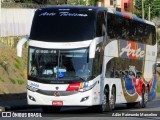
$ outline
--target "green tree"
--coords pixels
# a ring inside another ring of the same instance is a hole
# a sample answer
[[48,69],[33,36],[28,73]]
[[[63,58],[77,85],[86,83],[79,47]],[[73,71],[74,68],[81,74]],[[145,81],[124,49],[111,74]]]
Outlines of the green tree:
[[[143,0],[144,2],[144,12],[145,14],[144,15],[145,19],[148,19],[149,9],[149,4],[151,7],[150,11],[151,10],[150,12],[151,13],[150,16],[151,14],[151,19],[152,19],[156,17],[160,17],[160,0]],[[135,14],[139,17],[143,18],[142,17],[142,0],[137,0],[135,1],[136,3],[135,7],[136,9]]]
[[[89,1],[90,6],[95,6],[96,5],[96,1],[98,0],[89,0]],[[80,4],[82,5],[86,5],[86,2],[88,1],[84,0],[80,0]]]
[[99,0],[90,0],[90,4],[91,6],[95,6],[97,1]]

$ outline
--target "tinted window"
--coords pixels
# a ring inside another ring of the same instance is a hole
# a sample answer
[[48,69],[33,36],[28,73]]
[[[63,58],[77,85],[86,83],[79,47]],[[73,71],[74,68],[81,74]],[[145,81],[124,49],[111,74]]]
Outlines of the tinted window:
[[107,16],[108,24],[107,23],[108,31],[108,35],[112,40],[112,38],[123,39],[129,40],[146,44],[152,45],[156,44],[156,37],[155,26],[150,25],[145,23],[143,23],[129,19],[124,18],[120,16],[115,16],[117,15],[113,14],[108,13],[108,18]]
[[112,59],[107,63],[106,68],[105,76],[108,78],[120,78],[126,76],[126,77],[130,75],[131,76],[133,75],[135,77],[139,77],[139,74],[143,73],[142,72],[143,65],[143,61],[141,60],[126,59],[124,58],[114,58]]
[[68,9],[64,10],[54,9],[40,9],[36,11],[33,21],[30,35],[30,39],[46,41],[50,42],[51,41],[58,42],[62,42],[66,41],[71,42],[71,41],[88,40],[93,39],[95,36],[95,12],[94,10],[84,9]]
[[92,75],[96,76],[95,77],[101,74],[102,70],[103,57],[103,53],[104,51],[102,49],[102,43],[99,43],[96,47],[95,57],[93,61],[93,66]]
[[99,12],[97,15],[96,28],[96,36],[98,37],[102,36],[102,29],[103,23],[105,26],[105,12],[103,11]]

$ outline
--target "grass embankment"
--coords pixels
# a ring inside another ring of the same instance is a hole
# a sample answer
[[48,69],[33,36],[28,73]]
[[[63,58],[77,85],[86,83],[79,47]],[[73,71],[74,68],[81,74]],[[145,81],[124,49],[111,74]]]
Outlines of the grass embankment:
[[157,67],[157,90],[156,89],[157,93],[160,93],[160,75],[158,73],[160,73],[160,67]]
[[160,93],[160,84],[157,84],[157,91],[156,89],[157,93]]
[[3,94],[14,94],[26,92],[26,76],[27,58],[27,49],[24,48],[23,51],[23,56],[22,58],[18,58],[16,55],[16,48],[10,47],[8,46],[2,47],[2,43],[1,45],[0,50],[0,95]]

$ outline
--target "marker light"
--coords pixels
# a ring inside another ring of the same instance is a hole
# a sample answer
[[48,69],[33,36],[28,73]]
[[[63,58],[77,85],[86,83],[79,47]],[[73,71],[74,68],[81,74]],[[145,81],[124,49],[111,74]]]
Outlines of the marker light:
[[131,19],[131,16],[127,14],[124,14],[123,16],[124,18]]

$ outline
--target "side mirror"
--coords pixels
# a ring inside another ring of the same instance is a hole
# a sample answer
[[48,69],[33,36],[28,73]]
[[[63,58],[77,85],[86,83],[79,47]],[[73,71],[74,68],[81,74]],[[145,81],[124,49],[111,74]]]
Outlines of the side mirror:
[[20,40],[19,41],[16,47],[17,51],[17,56],[20,57],[22,56],[22,47],[27,40],[28,40],[28,36],[25,37]]

